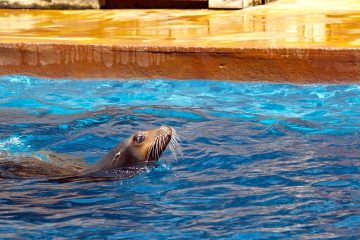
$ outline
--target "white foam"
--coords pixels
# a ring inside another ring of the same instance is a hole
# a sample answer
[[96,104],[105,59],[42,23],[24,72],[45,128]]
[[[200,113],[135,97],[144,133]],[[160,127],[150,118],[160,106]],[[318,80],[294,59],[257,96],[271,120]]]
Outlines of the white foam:
[[16,149],[20,150],[20,149],[22,150],[27,147],[21,138],[17,136],[13,137],[12,137],[5,139],[0,139],[0,151],[8,151]]

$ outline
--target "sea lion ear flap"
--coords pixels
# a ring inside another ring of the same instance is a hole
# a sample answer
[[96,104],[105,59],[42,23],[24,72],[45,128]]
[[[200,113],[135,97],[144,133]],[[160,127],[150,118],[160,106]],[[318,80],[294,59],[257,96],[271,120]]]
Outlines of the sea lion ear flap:
[[123,152],[121,149],[120,151],[116,152],[113,157],[111,163],[111,165],[114,169],[115,167],[118,163],[119,159],[120,159]]
[[117,152],[116,152],[114,156],[114,160],[118,160],[120,157],[122,153],[122,150],[121,150]]

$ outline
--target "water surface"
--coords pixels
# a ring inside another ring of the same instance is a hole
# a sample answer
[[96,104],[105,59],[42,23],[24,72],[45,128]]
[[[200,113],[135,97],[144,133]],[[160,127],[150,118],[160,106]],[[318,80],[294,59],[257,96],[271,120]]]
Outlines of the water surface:
[[240,83],[205,81],[174,81],[160,80],[138,81],[88,81],[44,80],[23,76],[1,76],[0,81],[0,154],[36,153],[41,150],[53,151],[83,158],[89,163],[95,162],[120,141],[134,132],[167,124],[177,129],[182,140],[184,159],[174,160],[167,151],[158,166],[129,179],[109,182],[83,183],[79,182],[59,183],[45,181],[0,179],[0,239],[27,238],[50,239],[55,237],[89,239],[117,239],[121,238],[140,239],[235,239],[294,238],[313,239],[346,238],[357,239],[360,231],[360,85],[295,85],[260,83]]

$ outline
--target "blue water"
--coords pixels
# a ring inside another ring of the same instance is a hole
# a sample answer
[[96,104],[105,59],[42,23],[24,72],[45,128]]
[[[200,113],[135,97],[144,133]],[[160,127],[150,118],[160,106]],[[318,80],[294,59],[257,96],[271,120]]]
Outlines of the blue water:
[[62,183],[34,180],[0,179],[0,239],[49,239],[57,237],[65,239],[287,239],[358,239],[360,235],[360,85],[296,85],[257,83],[240,83],[205,81],[174,81],[160,80],[138,81],[88,81],[44,80],[23,76],[0,76],[0,152],[13,154],[24,153],[34,153],[40,150],[53,151],[83,158],[90,163],[95,162],[120,141],[136,131],[152,128],[164,124],[169,124],[177,130],[182,140],[184,158],[175,161],[167,151],[158,166],[129,179],[107,182],[76,182]]

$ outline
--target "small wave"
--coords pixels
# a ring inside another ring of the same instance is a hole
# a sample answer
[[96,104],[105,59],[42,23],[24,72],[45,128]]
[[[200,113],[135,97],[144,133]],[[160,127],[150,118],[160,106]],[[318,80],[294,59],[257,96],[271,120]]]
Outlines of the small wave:
[[28,150],[30,146],[26,144],[26,142],[18,136],[14,136],[4,139],[0,139],[0,151],[19,152],[21,152],[28,151]]

